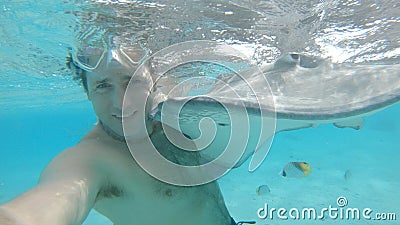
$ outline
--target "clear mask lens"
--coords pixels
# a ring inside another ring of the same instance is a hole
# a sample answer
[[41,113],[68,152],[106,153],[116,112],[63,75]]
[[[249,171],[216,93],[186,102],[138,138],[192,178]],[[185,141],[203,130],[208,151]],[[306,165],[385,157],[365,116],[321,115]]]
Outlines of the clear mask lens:
[[120,48],[121,53],[125,55],[130,61],[131,63],[135,65],[140,64],[146,59],[149,53],[149,50],[138,44],[137,45],[126,47],[128,46],[124,46]]
[[92,47],[86,47],[84,48],[79,49],[72,55],[75,64],[82,69],[89,71],[93,70],[97,68],[104,57],[105,51],[105,49],[103,49]]
[[117,48],[109,49],[105,47],[86,46],[82,46],[74,51],[72,55],[74,63],[83,70],[90,71],[94,70],[104,63],[107,65],[112,62],[115,61],[125,66],[136,66],[144,62],[149,54],[149,50],[138,44],[130,46],[121,46]]

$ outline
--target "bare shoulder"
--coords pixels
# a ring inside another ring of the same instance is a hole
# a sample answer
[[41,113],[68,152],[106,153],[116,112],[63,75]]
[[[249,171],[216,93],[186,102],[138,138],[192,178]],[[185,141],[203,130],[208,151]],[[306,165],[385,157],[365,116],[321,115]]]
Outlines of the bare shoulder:
[[41,175],[40,182],[48,180],[66,178],[92,180],[97,180],[98,183],[103,179],[99,170],[104,169],[103,167],[104,162],[109,159],[115,157],[111,154],[116,154],[116,152],[109,149],[117,147],[112,143],[110,143],[103,139],[100,135],[96,134],[97,129],[95,128],[87,135],[76,145],[64,150],[55,157],[47,166],[43,171]]

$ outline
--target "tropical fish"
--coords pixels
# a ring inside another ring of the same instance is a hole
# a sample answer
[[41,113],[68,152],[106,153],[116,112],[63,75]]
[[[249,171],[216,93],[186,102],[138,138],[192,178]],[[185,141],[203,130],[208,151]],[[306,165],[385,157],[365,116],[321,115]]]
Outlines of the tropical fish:
[[283,169],[281,173],[282,176],[285,177],[295,178],[299,178],[303,177],[308,176],[311,171],[311,168],[309,164],[305,162],[288,162]]
[[268,185],[263,185],[259,186],[256,190],[256,194],[260,196],[264,196],[269,194],[270,192],[270,187],[269,189]]

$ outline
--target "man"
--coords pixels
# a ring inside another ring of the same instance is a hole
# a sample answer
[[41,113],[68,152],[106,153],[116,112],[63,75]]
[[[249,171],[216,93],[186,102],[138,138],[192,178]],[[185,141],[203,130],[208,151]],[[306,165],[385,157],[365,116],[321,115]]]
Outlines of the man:
[[[146,173],[133,158],[127,146],[125,138],[132,138],[135,148],[143,147],[144,134],[149,134],[160,152],[168,158],[193,164],[199,162],[195,154],[181,158],[179,149],[173,148],[165,138],[159,125],[147,120],[147,111],[140,110],[149,95],[151,96],[152,88],[146,81],[146,77],[151,76],[147,63],[139,73],[140,77],[133,81],[135,86],[129,102],[131,111],[123,115],[123,100],[125,91],[134,71],[140,62],[133,59],[132,54],[115,47],[104,51],[91,66],[82,63],[78,56],[73,58],[82,76],[87,95],[93,106],[99,122],[77,145],[65,150],[52,160],[42,173],[38,185],[10,202],[0,206],[0,225],[77,225],[83,222],[91,209],[95,209],[107,217],[116,225],[153,225],[157,224],[172,225],[227,225],[236,224],[230,216],[228,212],[218,186],[216,182],[190,187],[176,186],[159,181]],[[129,120],[132,129],[128,136],[124,136],[122,120]],[[143,132],[143,124],[145,124],[148,132]],[[130,49],[136,52],[142,49]],[[86,60],[93,60],[90,55]]]

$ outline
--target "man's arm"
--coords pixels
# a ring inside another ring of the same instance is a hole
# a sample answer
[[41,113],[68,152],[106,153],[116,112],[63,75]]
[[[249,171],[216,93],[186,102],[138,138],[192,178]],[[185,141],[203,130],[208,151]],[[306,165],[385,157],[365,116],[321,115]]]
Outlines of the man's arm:
[[101,185],[101,179],[95,169],[96,165],[93,155],[91,160],[89,160],[90,154],[83,149],[79,148],[73,148],[65,151],[55,158],[47,167],[42,174],[38,185],[20,196],[0,207],[0,225],[77,225],[82,223],[87,216],[94,204]]

